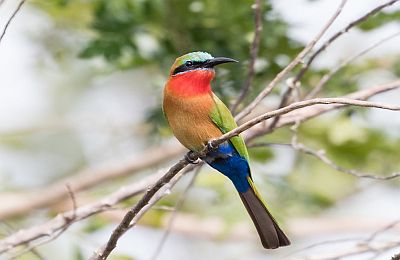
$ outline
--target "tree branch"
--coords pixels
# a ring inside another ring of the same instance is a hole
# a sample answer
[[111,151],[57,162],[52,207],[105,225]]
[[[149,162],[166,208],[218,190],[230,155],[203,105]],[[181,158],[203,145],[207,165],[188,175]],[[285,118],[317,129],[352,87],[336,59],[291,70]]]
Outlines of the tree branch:
[[[9,26],[12,21],[16,15],[20,10],[22,6],[25,2],[27,0],[21,0],[17,7],[14,11],[13,13],[8,20],[0,36],[0,45],[2,41]],[[4,2],[3,0],[0,4],[0,5]]]
[[[135,173],[152,166],[158,165],[178,156],[184,152],[184,148],[178,145],[168,145],[157,148],[148,150],[137,156],[133,156],[128,160],[121,160],[107,163],[93,168],[89,168],[81,171],[71,177],[64,178],[47,187],[40,187],[39,189],[28,192],[20,192],[16,194],[12,194],[2,193],[0,197],[0,220],[14,216],[24,214],[35,209],[48,206],[54,204],[63,199],[67,198],[68,194],[64,187],[68,183],[76,193],[81,191],[108,181],[113,179],[123,177]],[[281,117],[274,129],[295,123],[297,119],[303,121],[338,108],[342,105],[333,105],[306,107],[289,113]],[[400,87],[400,79],[389,83],[366,89],[344,96],[347,98],[364,100],[383,92],[391,91]],[[243,133],[243,137],[248,141],[273,131],[273,129],[266,128],[265,125],[256,125],[249,130]]]
[[[76,208],[74,195],[72,194],[74,209],[64,213],[53,219],[41,225],[20,231],[0,241],[0,253],[6,252],[19,245],[26,244],[42,238],[54,239],[67,229],[72,223],[109,209],[114,205],[125,199],[129,198],[146,189],[148,185],[154,183],[135,206],[128,211],[123,220],[113,232],[107,244],[94,255],[92,259],[106,259],[111,252],[116,246],[118,239],[130,228],[135,225],[140,217],[146,212],[160,199],[167,194],[183,174],[181,170],[185,168],[185,172],[193,169],[198,166],[188,166],[187,160],[182,159],[160,178],[160,174],[156,174],[139,183],[130,185],[106,197],[98,202],[92,203],[84,207]],[[372,90],[360,91],[341,98],[321,98],[297,102],[290,105],[264,114],[251,120],[217,139],[211,141],[212,146],[216,146],[241,133],[251,128],[247,136],[248,140],[257,137],[257,134],[269,132],[278,127],[293,123],[301,119],[307,119],[331,110],[348,105],[378,108],[396,111],[400,111],[400,106],[360,100],[364,99],[384,91],[388,91],[400,87],[400,80],[377,87]],[[250,113],[292,69],[296,67],[312,49],[340,13],[347,0],[343,0],[336,12],[321,31],[315,37],[297,56],[288,66],[279,73],[248,107],[236,117],[241,118]],[[100,171],[101,175],[95,179],[86,179],[88,175],[82,173],[83,180],[77,181],[77,187],[70,185],[77,191],[116,176],[121,176],[133,171],[138,171],[143,165],[150,166],[139,159],[138,165],[135,159],[135,164],[129,164],[106,170],[102,169],[93,171]],[[329,46],[333,41],[352,27],[366,19],[385,7],[399,1],[393,0],[376,8],[357,20],[349,24],[349,28],[336,34],[314,53],[300,72],[298,81],[300,80],[316,56]],[[59,189],[61,182],[57,182],[48,189],[49,194],[55,194],[51,199],[47,198],[34,203],[35,207],[42,206],[65,197],[65,190],[60,196]],[[246,83],[243,92],[248,92],[254,75],[254,62],[257,56],[258,48],[256,41],[256,33],[251,50],[256,50],[254,56],[252,51],[253,64],[249,66],[248,84]],[[8,21],[0,37],[1,42],[9,25],[26,0],[22,0]],[[260,122],[264,122],[269,119],[274,119],[275,123],[259,132],[255,131]],[[207,154],[212,148],[206,147],[203,151],[194,154],[194,158],[200,158]],[[166,160],[167,156],[161,156],[155,160],[153,155],[146,155],[147,163],[153,158],[152,162]],[[328,158],[322,157],[324,160],[332,163]],[[30,207],[26,203],[21,208]],[[242,101],[238,98],[237,106]],[[302,146],[303,151],[309,151]],[[0,219],[2,216],[2,210],[0,210]],[[63,187],[66,181],[62,180]],[[247,93],[243,93],[243,99]],[[168,150],[163,149],[163,153]]]
[[250,60],[248,66],[248,72],[247,77],[240,93],[239,94],[237,99],[233,105],[232,104],[231,110],[232,114],[236,114],[236,111],[241,102],[245,99],[251,88],[255,72],[254,68],[257,57],[259,50],[261,35],[263,27],[262,20],[262,4],[261,0],[256,0],[252,7],[255,13],[255,25],[254,36],[251,47],[250,52]]
[[340,166],[327,157],[325,151],[321,149],[321,150],[316,151],[308,147],[303,144],[298,142],[298,137],[297,132],[300,125],[300,121],[298,121],[291,129],[293,133],[291,145],[295,150],[315,157],[320,160],[327,165],[336,170],[359,178],[367,178],[377,180],[388,180],[400,177],[400,172],[396,173],[392,173],[391,175],[385,176],[379,176],[375,174],[360,172],[356,170],[352,169],[348,169]]
[[312,99],[293,103],[285,107],[272,111],[268,112],[253,119],[247,122],[235,129],[223,135],[219,138],[212,141],[212,144],[216,146],[220,144],[250,128],[268,119],[285,114],[303,108],[316,105],[327,104],[350,105],[354,106],[363,107],[376,108],[395,111],[400,111],[400,105],[391,105],[382,103],[351,99],[349,98],[315,98],[317,99]]
[[161,252],[170,233],[178,212],[180,210],[184,203],[187,195],[189,191],[193,186],[195,182],[197,176],[200,171],[201,167],[197,167],[189,183],[185,189],[176,203],[176,204],[172,212],[172,214],[168,222],[168,224],[164,233],[153,254],[151,258],[149,259],[153,260],[156,260]]
[[68,211],[58,215],[54,218],[42,224],[23,230],[21,230],[1,240],[0,241],[0,254],[11,250],[20,245],[27,244],[33,241],[43,238],[51,239],[50,240],[60,232],[68,228],[73,223],[74,223],[98,213],[111,209],[113,206],[122,201],[132,197],[147,189],[148,187],[162,176],[162,172],[158,172],[140,181],[127,186],[122,187],[117,191],[105,197],[99,201]]
[[293,148],[298,151],[311,155],[317,158],[327,165],[336,170],[359,178],[367,178],[377,180],[388,180],[400,177],[400,172],[389,174],[391,175],[384,176],[380,176],[369,173],[366,173],[362,172],[352,169],[348,169],[343,167],[336,164],[330,159],[326,156],[326,154],[324,150],[320,150],[316,151],[308,147],[303,144],[296,141],[292,143]]
[[[29,244],[29,242],[23,244],[27,244],[27,248],[19,252],[15,255],[10,258],[12,259],[16,259],[25,254],[28,252],[32,252],[33,253],[39,257],[40,256],[39,252],[37,252],[36,248],[41,245],[44,244],[48,243],[54,240],[55,240],[67,230],[76,220],[76,213],[77,205],[75,195],[69,185],[66,185],[66,188],[71,199],[72,203],[72,212],[71,216],[63,216],[63,218],[65,222],[61,229],[56,232],[52,234],[47,234],[47,238],[37,243]],[[0,248],[0,252],[1,254],[1,250]]]
[[374,259],[383,252],[400,246],[400,241],[376,241],[377,236],[378,236],[386,232],[386,231],[394,229],[400,222],[398,220],[391,223],[376,231],[369,236],[365,238],[350,238],[330,240],[315,243],[303,248],[297,250],[285,256],[285,259],[310,259],[305,255],[300,257],[299,253],[318,247],[325,245],[329,245],[341,243],[346,242],[346,243],[351,242],[355,244],[352,249],[344,252],[337,248],[334,253],[325,254],[319,250],[318,253],[318,257],[314,257],[311,259],[325,259],[323,260],[332,259],[341,259],[345,257],[359,255],[367,253],[372,253]]
[[[384,8],[389,6],[400,0],[392,0],[375,8],[359,18],[349,23],[345,28],[341,30],[336,33],[331,37],[319,48],[314,52],[308,60],[303,66],[299,73],[289,82],[291,83],[288,87],[283,95],[278,108],[285,106],[289,100],[293,90],[299,87],[301,79],[309,68],[314,59],[324,50],[338,38],[342,35],[350,30],[350,29],[366,20]],[[269,126],[272,130],[277,123],[280,117],[276,117]],[[335,16],[334,14],[332,21],[334,21]],[[340,6],[338,10],[341,10]],[[340,14],[340,11],[336,13]]]
[[[65,178],[63,178],[52,184],[45,187],[41,187],[27,192],[9,193],[1,193],[0,200],[0,220],[9,218],[15,216],[24,214],[35,209],[52,205],[68,197],[68,192],[64,188],[67,183],[75,192],[78,192],[106,182],[110,180],[134,174],[141,171],[146,168],[156,166],[168,161],[184,153],[184,148],[176,144],[177,145],[166,145],[156,148],[152,148],[142,152],[140,155],[130,156],[128,160],[118,160],[112,161],[93,167],[85,169]],[[29,196],[29,200],[25,199]]]
[[346,59],[327,73],[326,73],[311,91],[306,95],[305,99],[309,99],[315,97],[322,89],[325,84],[340,70],[344,67],[351,63],[355,60],[382,44],[400,35],[400,31],[399,31],[384,38],[375,43],[356,54]]
[[234,118],[237,120],[241,119],[250,113],[275,87],[288,73],[300,63],[302,62],[304,57],[310,52],[315,45],[320,39],[333,22],[341,12],[343,7],[348,0],[342,0],[338,8],[332,17],[328,21],[327,23],[321,30],[291,62],[279,73],[276,76],[258,96],[242,111]]
[[316,57],[320,54],[331,44],[336,40],[342,35],[346,33],[352,28],[368,19],[383,9],[390,6],[399,1],[400,0],[392,0],[387,2],[376,7],[367,13],[355,20],[351,22],[341,30],[337,32],[333,35],[320,47],[312,54],[301,70],[296,76],[294,80],[294,82],[299,82],[306,72]]
[[[160,194],[157,198],[166,194],[164,193],[158,193],[161,188],[165,185],[169,183],[183,168],[189,164],[185,158],[179,161],[178,163],[171,167],[165,175],[161,178],[149,189],[147,191],[138,203],[127,212],[122,220],[119,225],[115,228],[110,237],[107,243],[98,250],[94,254],[90,259],[92,260],[97,259],[107,259],[112,250],[116,247],[117,242],[122,235],[130,228],[136,224],[138,218],[146,212],[158,199],[153,203],[151,201],[156,194]],[[196,166],[191,166],[190,170]],[[173,184],[174,184],[178,181],[176,180]]]
[[[231,138],[237,135],[259,123],[271,118],[285,114],[295,110],[310,106],[321,104],[331,104],[350,105],[362,107],[368,107],[384,109],[396,111],[400,111],[400,106],[383,104],[384,103],[371,102],[346,98],[320,98],[297,102],[282,108],[272,111],[266,113],[253,119],[216,139],[210,141],[211,145],[206,147],[200,152],[191,154],[191,158],[202,158],[212,149],[209,147],[216,147]],[[112,233],[107,243],[102,247],[92,256],[91,260],[102,260],[107,259],[109,255],[116,246],[118,239],[132,226],[131,224],[132,220],[141,212],[143,208],[147,206],[152,197],[182,169],[190,163],[184,158],[179,161],[178,163],[171,167],[169,171],[149,189],[138,203],[128,211],[121,222]]]
[[[110,209],[115,205],[122,201],[130,198],[142,192],[162,177],[161,171],[141,181],[122,188],[99,201],[77,208],[75,212],[69,211],[59,215],[53,219],[34,227],[29,228],[25,230],[21,230],[7,237],[0,241],[0,254],[11,250],[17,246],[25,244],[44,238],[50,238],[54,236],[67,225],[66,219],[70,219],[75,214],[74,223],[91,216]],[[280,127],[294,123],[298,120],[305,120],[335,109],[341,105],[335,105],[315,106],[303,108],[289,113],[281,117],[279,122],[276,127]],[[353,93],[344,97],[348,98],[361,99],[366,99],[380,93],[392,90],[400,87],[400,80]],[[259,136],[262,131],[260,131],[261,123],[244,132],[245,139],[249,141]]]
[[[307,107],[290,112],[286,115],[282,115],[273,129],[266,127],[267,122],[253,127],[251,131],[246,131],[243,135],[247,140],[251,140],[257,137],[270,133],[274,129],[293,124],[300,120],[300,121],[304,121],[330,111],[334,110],[343,106],[339,104],[330,104],[332,105],[319,106]],[[378,94],[400,88],[400,80],[395,80],[395,81],[355,92],[351,93],[342,97],[346,98],[361,100],[365,100],[369,98]]]

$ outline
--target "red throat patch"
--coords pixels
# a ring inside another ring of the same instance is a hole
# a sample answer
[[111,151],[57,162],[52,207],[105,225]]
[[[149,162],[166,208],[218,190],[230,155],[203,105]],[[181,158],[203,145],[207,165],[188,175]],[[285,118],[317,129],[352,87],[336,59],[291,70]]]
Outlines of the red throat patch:
[[175,95],[186,97],[194,96],[211,92],[211,88],[210,83],[216,73],[212,70],[206,69],[199,69],[197,70],[190,71],[170,76],[170,77],[166,85],[166,89],[170,90]]

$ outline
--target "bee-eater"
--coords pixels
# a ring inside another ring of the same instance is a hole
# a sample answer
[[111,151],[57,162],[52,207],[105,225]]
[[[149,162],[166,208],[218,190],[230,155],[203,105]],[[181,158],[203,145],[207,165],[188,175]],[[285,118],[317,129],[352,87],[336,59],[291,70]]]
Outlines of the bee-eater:
[[[236,123],[230,111],[220,99],[212,92],[210,84],[215,75],[214,67],[220,64],[237,61],[229,58],[221,57],[215,58],[205,52],[192,52],[177,58],[171,68],[169,77],[164,89],[163,110],[169,124],[176,138],[187,148],[193,152],[201,151],[210,141],[237,127]],[[220,145],[215,149],[209,152],[207,156],[202,159],[212,167],[226,176],[232,181],[240,196],[257,230],[264,248],[271,249],[289,245],[289,240],[273,218],[256,189],[252,179],[249,164],[249,155],[243,139],[238,135]]]

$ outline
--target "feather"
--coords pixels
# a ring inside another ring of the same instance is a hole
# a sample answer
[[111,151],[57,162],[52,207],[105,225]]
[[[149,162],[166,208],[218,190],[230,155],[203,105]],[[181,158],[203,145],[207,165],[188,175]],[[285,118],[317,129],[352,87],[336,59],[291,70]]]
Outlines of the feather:
[[281,229],[275,220],[269,212],[258,193],[253,184],[251,178],[248,178],[249,183],[251,188],[246,191],[247,192],[241,193],[239,192],[240,197],[248,212],[256,228],[264,248],[268,249],[272,249],[284,246],[290,245],[290,241]]
[[[198,53],[178,58],[172,68],[170,77],[164,90],[163,111],[174,134],[184,146],[193,151],[201,151],[208,141],[234,129],[237,125],[230,111],[220,99],[212,93],[210,83],[214,75],[214,70],[206,69],[187,70],[174,74],[175,69],[187,62],[187,58],[209,59],[209,54]],[[204,160],[212,167],[226,176],[232,181],[256,227],[264,248],[274,248],[289,245],[290,242],[270,213],[255,187],[251,177],[248,152],[244,141],[241,136],[235,136],[222,144],[215,150],[208,153]]]

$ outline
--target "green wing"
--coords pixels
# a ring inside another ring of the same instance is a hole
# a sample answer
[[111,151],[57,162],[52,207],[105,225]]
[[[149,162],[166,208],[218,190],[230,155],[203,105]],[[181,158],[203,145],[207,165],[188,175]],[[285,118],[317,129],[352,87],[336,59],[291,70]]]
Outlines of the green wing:
[[[210,116],[212,120],[223,133],[226,133],[238,127],[230,111],[225,105],[217,96],[213,94],[214,105],[215,104]],[[235,136],[230,139],[230,141],[240,155],[248,161],[249,157],[248,152],[243,139],[241,136]]]

